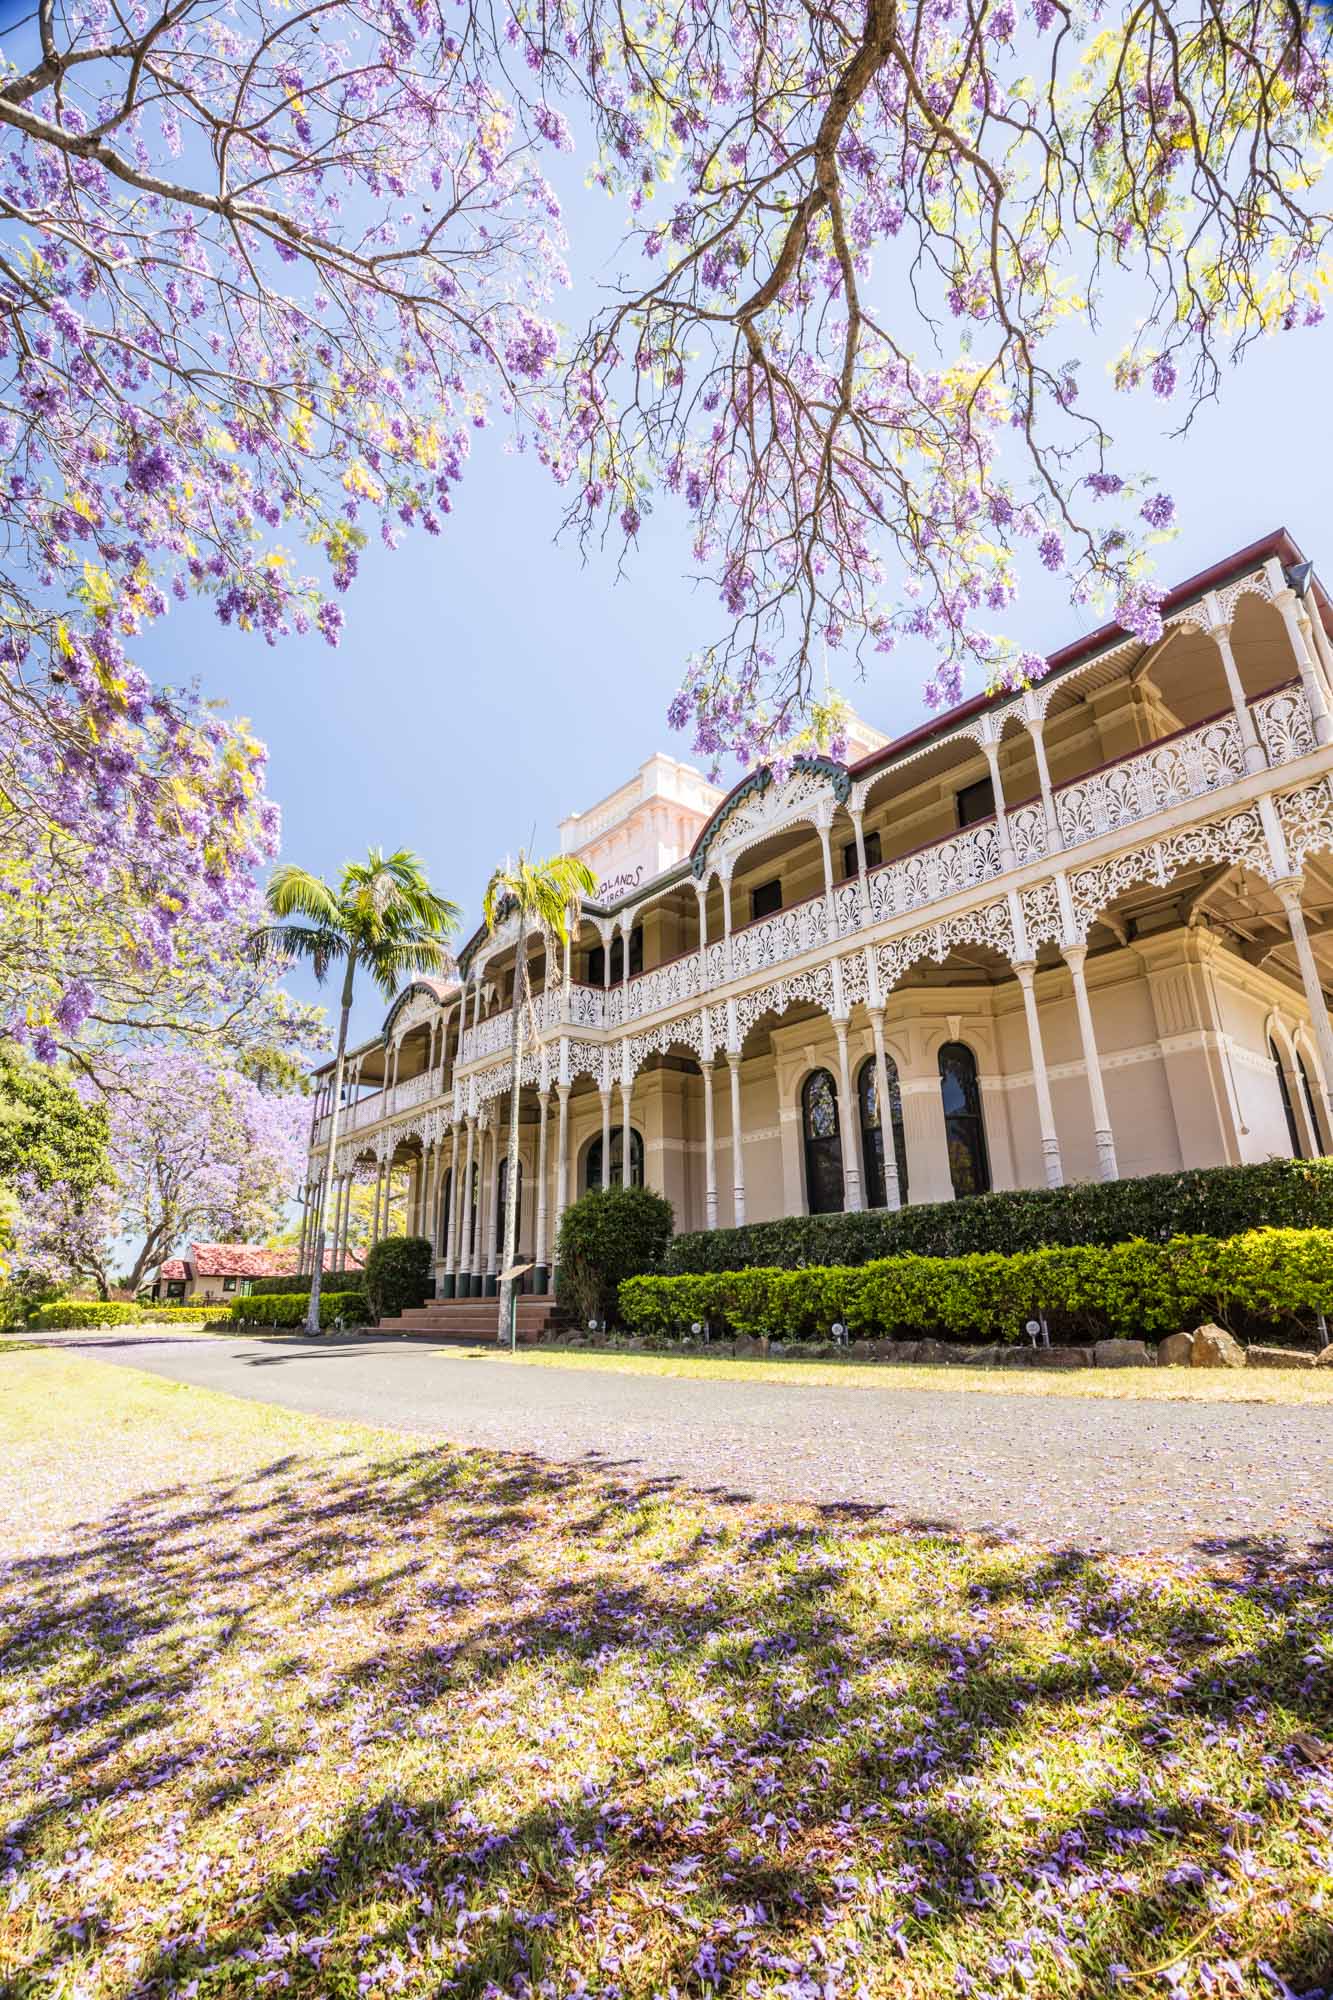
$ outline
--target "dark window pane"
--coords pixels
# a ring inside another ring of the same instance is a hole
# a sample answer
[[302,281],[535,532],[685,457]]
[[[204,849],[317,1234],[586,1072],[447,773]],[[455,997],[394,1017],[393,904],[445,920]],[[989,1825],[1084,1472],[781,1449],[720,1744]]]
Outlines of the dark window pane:
[[844,1187],[837,1099],[832,1077],[827,1070],[817,1070],[808,1077],[802,1091],[802,1105],[808,1213],[840,1212],[844,1205]]
[[[882,854],[880,833],[876,831],[865,835],[864,840],[867,869],[880,865]],[[858,874],[858,860],[855,839],[843,846],[843,866],[844,878],[850,878]]]
[[995,802],[991,779],[985,778],[960,789],[956,796],[958,827],[963,828],[995,816]]
[[630,938],[629,972],[632,978],[643,972],[643,937],[642,926],[633,929]]
[[753,890],[751,896],[752,919],[757,920],[782,909],[782,893],[780,881],[775,879]]
[[942,1102],[954,1197],[964,1198],[990,1191],[990,1175],[975,1057],[966,1044],[945,1043],[938,1052]]
[[1292,1156],[1297,1159],[1303,1157],[1303,1149],[1292,1102],[1286,1073],[1278,1050],[1270,1036],[1268,1043],[1269,1052],[1274,1068]]
[[[600,1134],[590,1145],[586,1158],[585,1185],[588,1190],[603,1186],[602,1165],[602,1140]],[[631,1128],[630,1182],[634,1186],[642,1186],[644,1182],[644,1152],[642,1136],[637,1129]],[[609,1185],[621,1186],[623,1166],[623,1127],[615,1126],[611,1133],[611,1167]]]
[[1316,1136],[1316,1143],[1323,1146],[1322,1128],[1310,1079],[1303,1056],[1297,1051],[1297,1060],[1301,1085],[1312,1133]]
[[605,968],[606,964],[604,947],[599,946],[589,951],[587,965],[587,984],[596,987],[602,987],[605,982]]

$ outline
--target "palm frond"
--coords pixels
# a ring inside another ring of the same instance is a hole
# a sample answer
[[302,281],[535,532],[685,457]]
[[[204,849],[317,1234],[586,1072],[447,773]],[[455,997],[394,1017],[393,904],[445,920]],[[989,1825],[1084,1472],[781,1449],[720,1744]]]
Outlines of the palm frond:
[[266,891],[266,903],[271,914],[279,920],[302,915],[319,927],[327,929],[337,926],[340,914],[337,895],[322,879],[293,864],[285,863],[275,867]]
[[245,940],[244,951],[250,963],[260,965],[276,961],[298,959],[309,962],[319,983],[323,983],[331,966],[347,955],[347,941],[338,930],[313,925],[276,924],[258,927]]

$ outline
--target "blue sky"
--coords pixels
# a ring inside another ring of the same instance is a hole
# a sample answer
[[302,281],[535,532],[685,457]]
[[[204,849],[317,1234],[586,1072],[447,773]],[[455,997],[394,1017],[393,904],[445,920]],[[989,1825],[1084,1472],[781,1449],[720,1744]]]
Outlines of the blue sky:
[[[465,933],[477,919],[483,885],[493,864],[522,843],[553,851],[559,818],[604,796],[657,747],[688,758],[688,743],[669,734],[664,714],[689,652],[721,628],[710,586],[692,583],[684,524],[670,512],[649,517],[627,573],[617,579],[614,553],[582,562],[573,541],[558,542],[561,496],[537,463],[503,453],[499,434],[481,433],[445,535],[408,537],[396,552],[368,549],[357,584],[346,598],[343,644],[289,641],[277,649],[219,626],[204,606],[176,608],[143,649],[144,664],[165,679],[197,675],[207,691],[250,719],[270,749],[269,790],[284,809],[284,856],[327,875],[372,844],[418,849],[439,889],[464,907]],[[1160,576],[1170,584],[1281,524],[1333,573],[1333,469],[1325,443],[1329,333],[1319,330],[1282,336],[1256,348],[1183,440],[1168,436],[1174,413],[1148,396],[1099,398],[1124,444],[1113,462],[1125,474],[1148,466],[1177,501],[1181,532],[1159,552]],[[868,683],[833,680],[872,723],[893,733],[920,719],[925,662],[901,654],[878,663]],[[1027,646],[1045,654],[1096,622],[1071,608],[1057,581],[1037,570],[1007,628]],[[1085,354],[1084,393],[1102,381],[1114,339]],[[367,993],[357,1006],[356,1033],[373,1032],[383,1008]],[[560,307],[571,325],[593,291],[583,284]],[[605,256],[606,204],[590,221]]]

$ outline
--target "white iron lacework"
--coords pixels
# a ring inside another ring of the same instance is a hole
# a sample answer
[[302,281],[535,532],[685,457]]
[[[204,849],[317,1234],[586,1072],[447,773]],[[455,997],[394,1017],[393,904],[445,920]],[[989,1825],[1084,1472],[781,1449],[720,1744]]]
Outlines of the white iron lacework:
[[1070,872],[1071,897],[1077,917],[1085,926],[1128,889],[1146,882],[1164,886],[1177,874],[1195,865],[1212,865],[1223,860],[1267,875],[1272,873],[1269,851],[1259,810],[1247,807],[1219,821],[1200,822],[1090,868]]
[[736,1000],[736,1012],[739,1035],[742,1043],[755,1022],[765,1013],[784,1014],[791,1005],[804,1002],[818,1006],[831,1014],[834,1003],[832,971],[830,964],[810,968],[790,978],[781,980],[741,996]]
[[569,1067],[568,1073],[571,1084],[581,1075],[588,1075],[599,1081],[602,1073],[604,1052],[602,1045],[572,1039],[568,1046]]
[[1283,797],[1279,802],[1279,814],[1292,864],[1299,868],[1311,853],[1333,851],[1333,781],[1325,777],[1315,784]]
[[628,1020],[640,1019],[670,1006],[683,1004],[697,997],[702,990],[700,955],[696,950],[632,979],[628,991]]
[[876,961],[881,990],[885,995],[898,985],[912,965],[925,956],[941,963],[956,946],[965,943],[982,944],[1012,960],[1014,953],[1013,929],[1007,902],[1002,900],[970,911],[962,912],[877,948]]
[[1064,936],[1058,896],[1054,884],[1048,882],[1035,885],[1021,893],[1020,902],[1030,949],[1035,950],[1043,943],[1061,943]]
[[1072,847],[1229,784],[1246,775],[1237,719],[1228,713],[1165,744],[1160,744],[1061,788],[1056,794],[1057,817],[1065,846]]
[[1048,850],[1048,834],[1044,808],[1040,802],[1031,802],[1010,811],[1007,816],[1016,865],[1020,867],[1034,861],[1046,858]]
[[1280,689],[1252,705],[1259,737],[1268,754],[1270,763],[1284,763],[1312,752],[1317,745],[1306,699],[1300,684],[1296,684]]
[[734,932],[731,939],[732,977],[760,974],[770,967],[811,950],[825,947],[830,942],[827,904],[822,894]]
[[829,777],[824,771],[795,770],[782,784],[774,784],[739,801],[715,836],[705,879],[734,863],[748,849],[777,832],[806,820],[815,825],[821,808],[826,810],[834,804]]
[[993,821],[967,829],[948,840],[881,866],[870,874],[871,921],[875,924],[975,887],[1000,872],[998,834]]
[[862,924],[860,884],[858,879],[854,878],[835,888],[834,896],[836,927],[839,936],[846,936],[860,929]]
[[428,1101],[437,1094],[438,1080],[435,1072],[427,1071],[393,1087],[394,1110],[410,1108]]
[[697,1059],[701,1049],[701,1024],[697,1014],[690,1014],[678,1021],[664,1023],[645,1034],[632,1037],[628,1045],[629,1076],[636,1076],[649,1056],[656,1053],[664,1055],[672,1048],[687,1050]]
[[849,1009],[859,1001],[867,1001],[869,996],[869,979],[864,953],[859,950],[841,958],[841,978],[844,1008]]

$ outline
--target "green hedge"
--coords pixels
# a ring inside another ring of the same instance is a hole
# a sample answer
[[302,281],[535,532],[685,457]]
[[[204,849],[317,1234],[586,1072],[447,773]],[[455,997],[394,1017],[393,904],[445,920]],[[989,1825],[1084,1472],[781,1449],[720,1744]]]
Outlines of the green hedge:
[[429,1291],[434,1254],[431,1240],[421,1236],[393,1235],[382,1238],[368,1253],[365,1269],[365,1291],[371,1315],[377,1319],[391,1318],[423,1305]]
[[143,1315],[138,1304],[119,1301],[59,1300],[42,1306],[29,1317],[28,1326],[38,1330],[58,1329],[69,1330],[106,1325],[118,1325],[142,1322]]
[[633,1277],[620,1290],[620,1318],[631,1331],[662,1335],[706,1320],[714,1331],[794,1337],[828,1335],[834,1322],[844,1323],[852,1337],[931,1337],[985,1342],[1019,1339],[1026,1321],[1044,1311],[1053,1339],[1106,1335],[1161,1336],[1213,1318],[1288,1322],[1333,1309],[1333,1229],[1251,1231],[1223,1240],[1202,1236],[1026,1252],[1005,1258],[992,1252],[947,1259],[903,1257],[850,1266],[790,1270],[754,1268],[732,1273]]
[[953,1257],[986,1252],[1012,1254],[1060,1246],[1107,1245],[1140,1238],[1160,1242],[1181,1234],[1226,1238],[1254,1228],[1333,1228],[1333,1158],[1313,1161],[1275,1160],[1251,1166],[1190,1170],[1103,1183],[1074,1183],[1058,1189],[1016,1190],[975,1198],[886,1210],[790,1217],[733,1229],[681,1234],[670,1245],[663,1268],[672,1273],[724,1272],[754,1267],[854,1266],[891,1256]]
[[[250,1281],[248,1296],[292,1296],[298,1293],[308,1294],[311,1286],[311,1273],[256,1278]],[[364,1280],[362,1270],[356,1269],[345,1271],[329,1271],[324,1274],[323,1286],[336,1286],[343,1291],[363,1288]]]
[[593,1318],[604,1321],[614,1318],[620,1285],[633,1276],[662,1268],[674,1225],[674,1212],[668,1199],[646,1187],[614,1185],[590,1190],[566,1208],[560,1222],[557,1250],[557,1292],[560,1305],[572,1311],[580,1322]]
[[[240,1298],[231,1305],[230,1317],[233,1324],[284,1327],[298,1327],[304,1324],[309,1303],[309,1292],[289,1295],[251,1295]],[[363,1292],[320,1292],[320,1326],[327,1329],[337,1318],[344,1317],[359,1324],[364,1323],[368,1306]]]
[[207,1321],[226,1322],[230,1305],[226,1302],[191,1304],[178,1302],[140,1306],[139,1317],[145,1321],[163,1321],[179,1323],[199,1323]]

